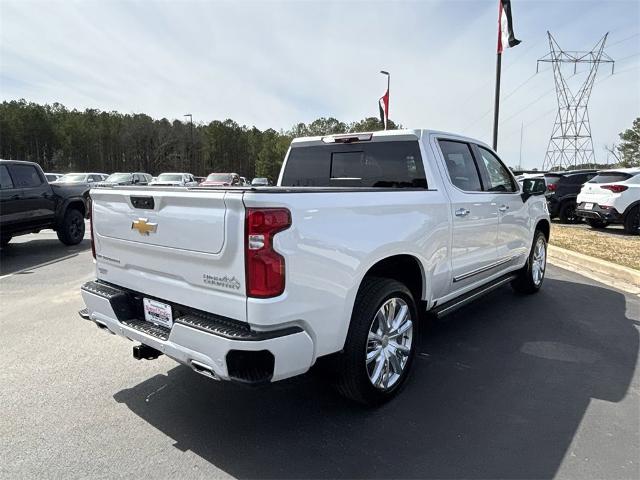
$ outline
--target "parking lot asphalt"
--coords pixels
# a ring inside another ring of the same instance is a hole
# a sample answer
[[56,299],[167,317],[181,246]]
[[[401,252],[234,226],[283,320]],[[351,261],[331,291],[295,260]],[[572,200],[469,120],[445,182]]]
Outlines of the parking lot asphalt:
[[0,322],[1,332],[0,407],[0,478],[85,478],[89,477],[192,478],[231,477],[246,478],[552,478],[640,478],[640,379],[639,358],[640,299],[550,265],[542,292],[533,296],[517,296],[507,286],[450,316],[448,321],[422,330],[414,373],[405,390],[393,402],[371,411],[342,400],[314,373],[258,389],[211,381],[164,357],[154,361],[135,361],[131,354],[132,343],[103,332],[76,314],[82,306],[79,286],[95,276],[88,240],[73,248],[63,247],[51,231],[15,239],[0,254]]

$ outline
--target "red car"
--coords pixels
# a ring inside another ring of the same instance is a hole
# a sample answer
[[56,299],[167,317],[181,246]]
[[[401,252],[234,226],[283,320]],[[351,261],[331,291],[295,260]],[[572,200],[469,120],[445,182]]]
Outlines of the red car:
[[236,173],[212,173],[199,185],[204,186],[237,186],[241,185],[240,176]]

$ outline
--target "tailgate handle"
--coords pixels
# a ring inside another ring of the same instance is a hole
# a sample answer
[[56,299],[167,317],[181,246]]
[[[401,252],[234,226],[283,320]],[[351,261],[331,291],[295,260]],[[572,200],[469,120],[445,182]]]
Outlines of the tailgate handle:
[[147,196],[130,196],[131,203],[134,208],[145,209],[154,209],[154,198]]

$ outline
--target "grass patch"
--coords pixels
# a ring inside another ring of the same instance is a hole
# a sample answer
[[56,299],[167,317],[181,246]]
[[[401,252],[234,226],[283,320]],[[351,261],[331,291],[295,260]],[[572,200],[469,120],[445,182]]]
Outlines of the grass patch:
[[601,231],[580,225],[563,225],[552,222],[550,244],[563,248],[635,269],[640,271],[640,236],[624,235],[620,229],[613,229],[609,232],[605,229]]

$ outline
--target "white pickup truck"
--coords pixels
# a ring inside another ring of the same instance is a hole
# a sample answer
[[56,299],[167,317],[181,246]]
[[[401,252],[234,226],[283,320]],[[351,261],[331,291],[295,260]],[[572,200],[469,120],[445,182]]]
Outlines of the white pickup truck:
[[427,130],[393,131],[294,139],[275,187],[101,187],[93,189],[92,239],[98,279],[81,286],[86,307],[79,314],[111,332],[141,343],[134,347],[134,357],[152,359],[164,354],[213,379],[255,384],[272,382],[304,373],[322,357],[327,357],[339,390],[350,398],[369,405],[384,402],[397,393],[405,381],[416,351],[419,318],[428,312],[439,317],[507,282],[518,292],[535,293],[543,283],[550,226],[542,179],[526,179],[522,188],[493,151],[483,143],[457,135]]

